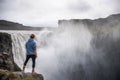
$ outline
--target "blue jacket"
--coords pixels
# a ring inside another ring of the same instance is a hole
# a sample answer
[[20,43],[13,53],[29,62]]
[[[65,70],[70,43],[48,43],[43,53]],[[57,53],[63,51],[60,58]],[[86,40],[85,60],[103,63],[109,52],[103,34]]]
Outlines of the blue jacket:
[[29,55],[35,55],[36,46],[36,42],[32,39],[30,38],[26,43],[25,45],[26,49],[26,54]]

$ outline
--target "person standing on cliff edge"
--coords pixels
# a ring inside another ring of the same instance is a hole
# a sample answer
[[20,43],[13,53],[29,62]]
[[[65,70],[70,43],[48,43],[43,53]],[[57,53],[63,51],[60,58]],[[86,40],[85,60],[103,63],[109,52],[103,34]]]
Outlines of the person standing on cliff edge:
[[33,74],[37,73],[35,71],[35,64],[37,56],[36,46],[36,42],[33,40],[35,39],[35,35],[33,34],[31,34],[29,39],[28,40],[25,45],[26,51],[26,59],[24,63],[23,70],[22,70],[24,73],[26,65],[29,59],[31,58],[32,60],[32,74]]

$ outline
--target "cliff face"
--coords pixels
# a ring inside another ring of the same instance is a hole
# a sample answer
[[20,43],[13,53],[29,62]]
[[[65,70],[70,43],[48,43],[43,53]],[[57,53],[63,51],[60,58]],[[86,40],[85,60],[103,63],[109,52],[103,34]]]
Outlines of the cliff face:
[[102,18],[93,20],[87,19],[85,19],[81,20],[83,19],[79,19],[63,20],[59,20],[59,27],[62,27],[64,30],[64,27],[78,27],[83,26],[89,29],[89,30],[93,36],[93,40],[92,42],[95,46],[96,44],[97,49],[99,47],[106,46],[103,44],[107,44],[108,45],[110,41],[116,41],[120,39],[120,14],[115,14],[117,15],[113,15],[106,17],[108,18]]
[[115,14],[117,15],[113,15],[106,17],[108,18],[101,18],[93,20],[89,19],[78,19],[64,20],[60,20],[58,21],[59,27],[63,27],[61,26],[66,27],[70,25],[76,26],[74,25],[79,26],[81,25],[81,24],[88,27],[90,30],[90,28],[94,29],[92,28],[98,29],[100,29],[96,27],[115,27],[120,25],[119,20],[120,22],[120,14]]
[[11,71],[20,71],[20,69],[14,62],[12,51],[12,43],[11,36],[9,34],[5,33],[0,33],[0,69],[5,69]]
[[[70,26],[71,27],[75,28],[76,27],[80,27],[83,26],[89,30],[93,37],[90,44],[91,44],[92,50],[93,48],[92,54],[95,54],[91,56],[89,54],[86,58],[86,66],[81,65],[80,63],[76,66],[77,68],[72,71],[68,69],[70,74],[69,77],[71,79],[78,80],[82,79],[80,80],[120,80],[120,47],[120,14],[115,14],[117,15],[113,15],[106,17],[108,18],[102,18],[94,20],[85,19],[83,20],[78,19],[66,20],[60,20],[59,23],[59,27],[60,27],[64,30],[65,27],[69,27],[67,28],[68,30]],[[90,51],[88,54],[91,53]],[[83,68],[83,69],[81,68],[82,66]],[[78,76],[81,75],[83,76]],[[81,28],[77,28],[79,29]],[[83,70],[84,69],[86,70]],[[74,75],[76,76],[73,76]]]

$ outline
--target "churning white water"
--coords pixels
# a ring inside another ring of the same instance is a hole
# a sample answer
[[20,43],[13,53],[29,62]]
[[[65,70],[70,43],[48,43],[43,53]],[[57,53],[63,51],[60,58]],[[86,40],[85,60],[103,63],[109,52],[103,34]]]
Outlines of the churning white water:
[[[12,37],[13,45],[13,49],[14,59],[16,63],[17,63],[20,68],[22,68],[25,58],[25,43],[28,39],[30,34],[32,33],[36,34],[36,39],[35,39],[37,43],[37,49],[38,55],[36,63],[36,69],[35,67],[36,72],[43,74],[45,80],[69,80],[66,75],[63,74],[64,72],[65,74],[67,69],[70,70],[74,69],[74,65],[79,64],[80,64],[84,65],[85,63],[86,57],[84,56],[88,55],[89,50],[90,52],[91,47],[90,43],[92,38],[92,35],[87,28],[81,25],[82,26],[76,27],[70,27],[60,28],[53,30],[44,29],[40,31],[11,31],[7,32],[10,33]],[[26,68],[26,72],[31,72],[32,66],[32,61],[29,61]],[[69,74],[68,72],[67,74]]]

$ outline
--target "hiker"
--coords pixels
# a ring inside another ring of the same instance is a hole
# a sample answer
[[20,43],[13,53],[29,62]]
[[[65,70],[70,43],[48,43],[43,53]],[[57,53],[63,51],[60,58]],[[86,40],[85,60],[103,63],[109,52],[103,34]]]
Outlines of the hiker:
[[24,63],[23,70],[22,70],[24,73],[26,65],[29,59],[31,58],[32,60],[32,74],[36,73],[35,72],[35,64],[37,56],[36,46],[36,42],[34,41],[35,37],[35,35],[33,34],[31,34],[29,39],[28,40],[25,45],[26,51],[26,59]]

